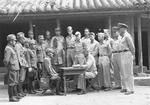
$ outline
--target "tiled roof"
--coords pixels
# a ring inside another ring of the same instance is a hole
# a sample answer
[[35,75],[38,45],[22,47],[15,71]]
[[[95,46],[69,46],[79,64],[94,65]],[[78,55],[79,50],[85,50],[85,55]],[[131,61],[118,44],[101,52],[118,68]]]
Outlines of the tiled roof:
[[149,4],[150,2],[150,0],[0,0],[0,13],[2,14],[6,14],[10,13],[11,14],[20,12],[22,13],[26,13],[49,12],[59,12],[64,11],[68,12],[73,11],[81,11],[98,10],[102,10],[123,9],[132,9],[136,8],[135,5],[137,5],[147,3]]

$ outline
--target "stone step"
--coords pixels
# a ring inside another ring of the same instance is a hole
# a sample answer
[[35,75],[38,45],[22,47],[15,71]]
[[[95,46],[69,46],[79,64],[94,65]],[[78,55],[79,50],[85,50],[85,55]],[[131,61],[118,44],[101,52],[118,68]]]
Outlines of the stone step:
[[135,85],[142,86],[150,86],[150,76],[148,77],[134,77],[134,79]]

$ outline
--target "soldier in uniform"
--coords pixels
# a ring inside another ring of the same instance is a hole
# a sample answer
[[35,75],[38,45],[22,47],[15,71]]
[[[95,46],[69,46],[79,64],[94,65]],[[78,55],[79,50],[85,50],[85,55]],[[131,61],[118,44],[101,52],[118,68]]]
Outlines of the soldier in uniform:
[[51,62],[53,57],[54,51],[52,49],[48,48],[46,50],[46,57],[44,58],[43,67],[42,76],[41,80],[42,78],[41,83],[43,81],[44,83],[45,81],[48,86],[44,87],[43,88],[44,91],[42,92],[45,93],[48,88],[49,90],[49,84],[50,82],[50,87],[52,90],[52,94],[55,94],[56,91],[56,95],[63,95],[60,91],[60,83],[61,81],[58,73],[53,69],[52,64]]
[[87,28],[84,29],[84,35],[86,36],[82,37],[81,41],[86,44],[87,48],[87,50],[89,46],[91,41],[89,36],[90,34],[90,30]]
[[126,24],[122,23],[118,23],[119,31],[120,35],[122,36],[121,41],[121,52],[120,50],[122,61],[123,69],[121,71],[121,79],[124,86],[122,87],[122,91],[120,92],[125,92],[125,95],[133,94],[134,92],[134,80],[133,76],[134,78],[133,71],[133,62],[135,51],[135,49],[131,35],[129,34],[127,30],[128,28],[128,26]]
[[[86,68],[85,74],[85,78],[88,79],[95,78],[97,74],[97,70],[95,60],[93,56],[86,50],[84,51],[84,55],[86,59],[86,60],[85,64],[81,65],[82,67]],[[82,73],[78,78],[78,89],[81,89],[79,94],[77,95],[81,95],[86,93],[85,88],[87,88],[83,86],[86,86],[84,84],[85,80],[84,82],[84,77]]]
[[51,33],[48,29],[45,34],[45,40],[46,38],[45,42],[47,46],[47,48],[51,48]]
[[111,81],[110,77],[111,79],[110,70],[110,58],[109,58],[111,54],[111,49],[109,44],[105,43],[104,42],[104,33],[98,33],[99,44],[98,48],[99,60],[98,64],[99,66],[98,74],[99,72],[98,76],[99,80],[100,83],[98,83],[102,85],[100,86],[104,86],[106,91],[111,90]]
[[20,98],[21,97],[17,96],[18,95],[16,87],[18,85],[19,81],[19,69],[20,71],[19,64],[17,54],[14,47],[15,47],[16,42],[16,38],[14,34],[11,34],[7,36],[7,39],[8,43],[5,49],[4,56],[4,63],[8,70],[8,89],[9,101],[12,102],[18,102]]
[[74,35],[73,34],[73,30],[71,26],[68,26],[67,28],[68,36],[66,38],[66,42],[67,56],[67,66],[70,67],[73,65],[74,59],[74,53],[75,39],[76,39]]
[[42,65],[43,61],[46,56],[45,49],[46,51],[47,46],[44,40],[44,36],[43,35],[39,35],[38,38],[37,47],[36,45],[37,49],[36,51],[37,55],[37,61],[38,73],[38,77],[39,81],[42,74],[42,69],[43,71]]
[[81,41],[81,33],[77,31],[75,34],[76,38],[75,43],[75,58],[74,62],[75,66],[77,64],[83,65],[85,62],[85,58],[83,53],[85,49],[86,51],[87,48],[85,43]]
[[64,46],[64,42],[65,44],[64,38],[61,34],[61,32],[60,28],[55,28],[55,32],[56,36],[53,36],[51,42],[51,46],[55,51],[54,57],[55,56],[53,59],[55,67],[56,67],[56,71],[58,72],[60,67],[64,66],[65,62],[65,57]]
[[34,34],[32,30],[29,30],[28,35],[28,40],[30,41],[34,41],[32,42],[37,43],[35,39],[34,38]]
[[121,55],[119,51],[121,50],[120,47],[120,41],[119,36],[120,36],[118,32],[118,28],[119,27],[116,26],[112,27],[112,35],[113,41],[110,42],[110,43],[112,50],[112,60],[114,72],[114,77],[113,75],[115,84],[115,89],[120,89],[121,87],[121,83],[120,70],[122,69],[122,65],[121,61],[122,63]]
[[25,40],[24,33],[22,32],[18,32],[17,35],[17,42],[15,46],[16,52],[17,52],[17,56],[19,61],[20,67],[20,74],[19,83],[18,90],[20,94],[20,96],[25,96],[25,93],[23,93],[23,84],[25,83],[26,73],[28,66],[28,64],[25,58],[25,54],[26,52],[24,46],[23,48],[24,40]]

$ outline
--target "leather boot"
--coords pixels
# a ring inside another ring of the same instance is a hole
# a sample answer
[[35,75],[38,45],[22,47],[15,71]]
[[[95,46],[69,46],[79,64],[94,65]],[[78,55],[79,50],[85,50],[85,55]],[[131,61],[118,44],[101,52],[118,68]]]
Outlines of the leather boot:
[[24,93],[23,92],[23,87],[22,83],[18,83],[20,84],[17,86],[17,88],[19,95],[23,97],[27,95]]
[[14,95],[17,99],[21,99],[22,97],[19,96],[17,90],[17,86],[14,86],[13,89]]
[[13,86],[8,86],[8,90],[9,100],[11,102],[18,102],[20,100],[18,99],[14,96],[13,89],[14,91]]

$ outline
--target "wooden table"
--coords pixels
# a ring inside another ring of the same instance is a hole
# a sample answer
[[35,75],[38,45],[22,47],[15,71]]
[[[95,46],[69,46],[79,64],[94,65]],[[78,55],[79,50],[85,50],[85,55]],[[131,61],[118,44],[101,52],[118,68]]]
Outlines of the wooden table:
[[[85,68],[81,68],[67,67],[61,67],[60,70],[63,77],[64,83],[64,92],[65,96],[67,92],[66,83],[66,76],[75,75],[86,74],[83,72],[85,72]],[[86,85],[85,83],[84,81],[84,85]],[[85,76],[86,75],[84,75],[84,76]],[[84,86],[84,87],[85,87],[86,86]]]

